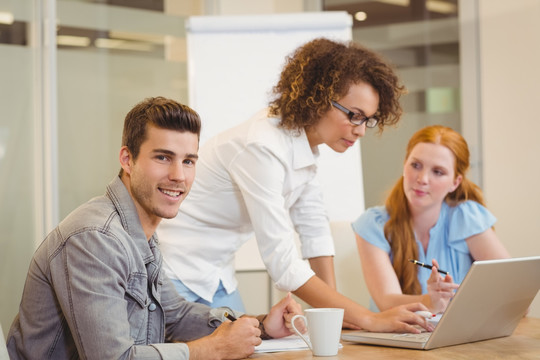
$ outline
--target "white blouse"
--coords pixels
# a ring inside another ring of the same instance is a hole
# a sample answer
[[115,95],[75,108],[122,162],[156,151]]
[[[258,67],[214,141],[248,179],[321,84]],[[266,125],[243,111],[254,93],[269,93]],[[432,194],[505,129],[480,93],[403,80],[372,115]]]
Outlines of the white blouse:
[[228,294],[236,289],[234,255],[244,242],[255,235],[261,256],[269,274],[280,290],[292,292],[307,282],[314,274],[307,263],[301,259],[297,252],[295,242],[295,230],[299,235],[303,259],[321,256],[334,256],[334,246],[323,201],[321,188],[316,178],[318,149],[310,147],[305,133],[288,131],[278,127],[279,118],[269,118],[265,109],[246,122],[228,130],[209,140],[200,150],[196,178],[190,193],[181,205],[178,215],[173,219],[164,219],[158,228],[158,235],[164,259],[165,274],[173,279],[179,279],[196,294],[208,301],[212,300],[221,280]]

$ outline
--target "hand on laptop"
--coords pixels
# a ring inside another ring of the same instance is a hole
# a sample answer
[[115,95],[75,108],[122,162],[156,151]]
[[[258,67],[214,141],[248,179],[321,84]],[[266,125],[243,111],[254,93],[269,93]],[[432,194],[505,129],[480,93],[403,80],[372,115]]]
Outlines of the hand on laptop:
[[427,307],[420,303],[411,303],[405,305],[397,306],[385,311],[377,313],[373,313],[372,318],[377,321],[371,321],[369,326],[366,327],[365,330],[377,332],[399,332],[403,333],[407,332],[419,334],[421,330],[414,326],[417,325],[429,331],[433,331],[434,327],[429,323],[425,317],[415,313],[417,311],[428,311]]
[[427,287],[429,298],[427,306],[431,312],[435,314],[443,312],[454,295],[456,290],[459,286],[459,284],[454,283],[452,276],[448,273],[444,278],[438,273],[439,266],[437,261],[433,258],[432,263],[433,267],[432,268],[430,277],[427,282]]

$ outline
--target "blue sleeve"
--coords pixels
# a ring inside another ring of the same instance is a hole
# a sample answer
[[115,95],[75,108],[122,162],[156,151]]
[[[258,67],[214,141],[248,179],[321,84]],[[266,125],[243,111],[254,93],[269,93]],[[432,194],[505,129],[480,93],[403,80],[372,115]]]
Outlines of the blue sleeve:
[[470,237],[481,233],[487,230],[495,224],[496,220],[495,216],[480,204],[474,201],[466,201],[450,209],[451,213],[448,230],[448,239],[449,243],[454,244],[461,241],[465,247],[467,246],[464,240]]
[[391,250],[390,245],[384,235],[384,226],[389,218],[385,208],[382,206],[368,208],[359,218],[352,223],[352,227],[354,232],[371,244],[380,248],[390,255]]

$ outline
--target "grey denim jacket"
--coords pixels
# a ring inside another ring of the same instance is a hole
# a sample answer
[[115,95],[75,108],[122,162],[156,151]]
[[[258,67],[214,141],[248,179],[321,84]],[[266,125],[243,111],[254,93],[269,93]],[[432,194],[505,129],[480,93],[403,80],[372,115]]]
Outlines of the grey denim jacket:
[[212,309],[203,305],[189,302],[180,297],[170,282],[163,278],[161,267],[162,259],[155,234],[147,241],[131,196],[120,179],[116,177],[108,186],[106,195],[92,199],[72,212],[49,234],[36,251],[30,265],[18,314],[9,331],[7,341],[8,351],[11,359],[152,359],[189,359],[187,344],[171,342],[192,340],[210,334],[224,319],[223,314],[226,309]]

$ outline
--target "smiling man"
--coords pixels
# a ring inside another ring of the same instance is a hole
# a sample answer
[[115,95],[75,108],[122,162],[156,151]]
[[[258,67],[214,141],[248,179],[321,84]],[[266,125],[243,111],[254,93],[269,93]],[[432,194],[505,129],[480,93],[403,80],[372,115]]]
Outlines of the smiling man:
[[[109,184],[105,195],[91,200],[71,213],[50,233],[37,250],[31,262],[19,311],[10,329],[7,343],[10,359],[231,359],[248,357],[261,341],[261,336],[278,337],[289,335],[290,319],[302,310],[289,296],[273,307],[261,323],[255,318],[236,313],[227,308],[212,309],[202,304],[188,302],[177,294],[173,286],[162,274],[162,259],[155,230],[162,218],[175,217],[181,203],[188,194],[194,180],[201,124],[198,114],[188,107],[167,98],[148,98],[135,106],[126,116],[119,159],[121,166],[120,174]],[[239,319],[233,322],[226,320],[226,311]]]

